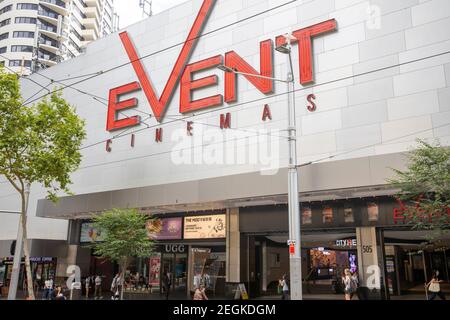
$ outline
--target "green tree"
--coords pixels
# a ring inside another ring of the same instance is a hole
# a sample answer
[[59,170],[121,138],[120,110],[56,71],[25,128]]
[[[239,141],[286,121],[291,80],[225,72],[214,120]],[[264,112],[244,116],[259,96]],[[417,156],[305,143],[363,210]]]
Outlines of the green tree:
[[[152,220],[148,216],[141,213],[135,209],[115,209],[93,217],[93,226],[102,232],[103,241],[93,244],[95,254],[101,257],[118,263],[123,280],[131,258],[135,257],[142,258],[149,257],[153,251],[153,241],[149,238],[147,226]],[[123,299],[123,285],[120,298]]]
[[23,237],[23,250],[25,261],[28,295],[28,299],[34,299],[33,284],[30,265],[29,248],[27,241],[27,214],[30,190],[32,184],[36,183],[41,185],[47,190],[49,199],[56,202],[58,193],[63,192],[69,193],[68,187],[71,183],[70,174],[78,168],[81,161],[80,147],[85,137],[84,122],[77,116],[74,108],[63,99],[60,92],[56,91],[49,97],[32,106],[25,106],[21,96],[18,78],[15,74],[7,74],[0,68],[0,175],[4,176],[20,195],[21,201],[21,222]]
[[407,169],[404,171],[393,169],[396,175],[394,179],[388,180],[392,185],[400,190],[397,196],[404,204],[404,210],[403,214],[406,221],[416,230],[426,230],[430,231],[429,236],[430,240],[436,239],[443,233],[448,231],[450,226],[450,149],[441,146],[438,142],[431,144],[418,139],[419,147],[408,154],[408,160]]

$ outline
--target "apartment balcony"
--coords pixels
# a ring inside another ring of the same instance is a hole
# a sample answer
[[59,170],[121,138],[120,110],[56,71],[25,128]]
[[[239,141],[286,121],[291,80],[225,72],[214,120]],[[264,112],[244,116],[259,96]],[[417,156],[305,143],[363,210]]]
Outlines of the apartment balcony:
[[46,22],[56,26],[58,25],[58,16],[53,14],[54,13],[47,12],[43,10],[38,10],[38,17]]
[[94,18],[87,18],[83,19],[82,23],[85,27],[87,29],[91,29],[95,31],[95,33],[99,34],[100,32],[100,28],[98,24],[98,20]]
[[61,37],[63,41],[64,40],[68,38],[68,36],[67,32],[63,31],[61,35],[58,35],[56,28],[52,28],[42,25],[40,25],[39,28],[39,32],[47,36],[52,39],[56,40],[60,40]]
[[86,0],[84,1],[87,7],[97,7],[100,12],[103,7],[103,0]]
[[94,7],[88,7],[84,8],[84,14],[85,14],[87,18],[92,18],[99,19],[100,17],[101,16],[99,11],[98,8]]
[[40,4],[56,12],[61,15],[65,16],[68,15],[69,11],[66,6],[66,4],[64,1],[58,0],[40,0]]
[[40,39],[39,47],[47,51],[57,55],[59,52],[59,48],[58,43],[59,42]]
[[87,30],[82,30],[81,36],[85,39],[85,42],[83,43],[88,43],[92,41],[94,41],[98,39],[98,33],[93,29],[85,29]]
[[49,67],[53,66],[57,64],[57,62],[49,59],[46,58],[48,57],[40,57],[39,56],[38,61],[41,63]]

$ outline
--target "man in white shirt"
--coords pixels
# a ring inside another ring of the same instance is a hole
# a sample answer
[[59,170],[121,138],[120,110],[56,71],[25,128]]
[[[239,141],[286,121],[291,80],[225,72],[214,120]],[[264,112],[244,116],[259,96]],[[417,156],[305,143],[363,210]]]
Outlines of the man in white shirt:
[[52,295],[53,284],[53,280],[50,278],[51,279],[47,279],[44,284],[44,300],[50,300]]
[[94,296],[95,294],[95,299],[102,299],[102,279],[100,275],[97,275],[95,279],[95,291]]

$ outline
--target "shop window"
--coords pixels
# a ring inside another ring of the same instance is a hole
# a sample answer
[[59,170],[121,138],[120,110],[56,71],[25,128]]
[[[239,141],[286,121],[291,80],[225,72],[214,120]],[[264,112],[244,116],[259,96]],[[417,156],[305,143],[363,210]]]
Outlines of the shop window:
[[192,248],[191,251],[193,264],[192,267],[192,272],[190,281],[192,285],[191,289],[195,290],[198,286],[203,285],[209,293],[215,296],[224,294],[226,277],[225,271],[226,259],[226,252],[211,252],[211,249],[201,248]]
[[327,206],[323,208],[323,223],[332,223],[333,221],[333,208]]
[[377,204],[373,202],[371,202],[367,204],[368,214],[368,220],[372,222],[378,221],[379,217],[379,208]]
[[354,223],[354,217],[353,208],[349,207],[345,207],[347,208],[344,208],[344,219],[345,223]]
[[309,207],[304,207],[302,210],[302,224],[306,225],[308,224],[312,224],[312,209]]
[[140,294],[144,294],[149,293],[150,290],[148,277],[150,273],[148,268],[149,264],[148,259],[142,258],[132,258],[125,273],[124,281],[125,279],[124,288],[124,292],[131,293]]

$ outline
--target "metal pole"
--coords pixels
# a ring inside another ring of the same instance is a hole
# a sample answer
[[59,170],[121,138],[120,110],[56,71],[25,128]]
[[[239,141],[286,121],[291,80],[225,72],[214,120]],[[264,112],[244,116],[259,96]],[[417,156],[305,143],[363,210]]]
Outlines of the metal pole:
[[14,300],[16,299],[18,283],[20,274],[20,270],[22,254],[23,250],[23,241],[22,218],[22,214],[19,219],[19,225],[16,242],[13,264],[11,279],[9,286],[8,296],[8,300]]
[[294,80],[291,55],[291,39],[287,38],[287,44],[289,51],[287,58],[288,75],[287,78],[288,112],[289,152],[288,183],[288,200],[289,222],[289,234],[290,240],[294,242],[294,246],[295,250],[294,254],[290,254],[290,288],[292,300],[303,300],[302,287],[301,247],[300,213],[299,194],[298,180],[296,130],[294,84]]

